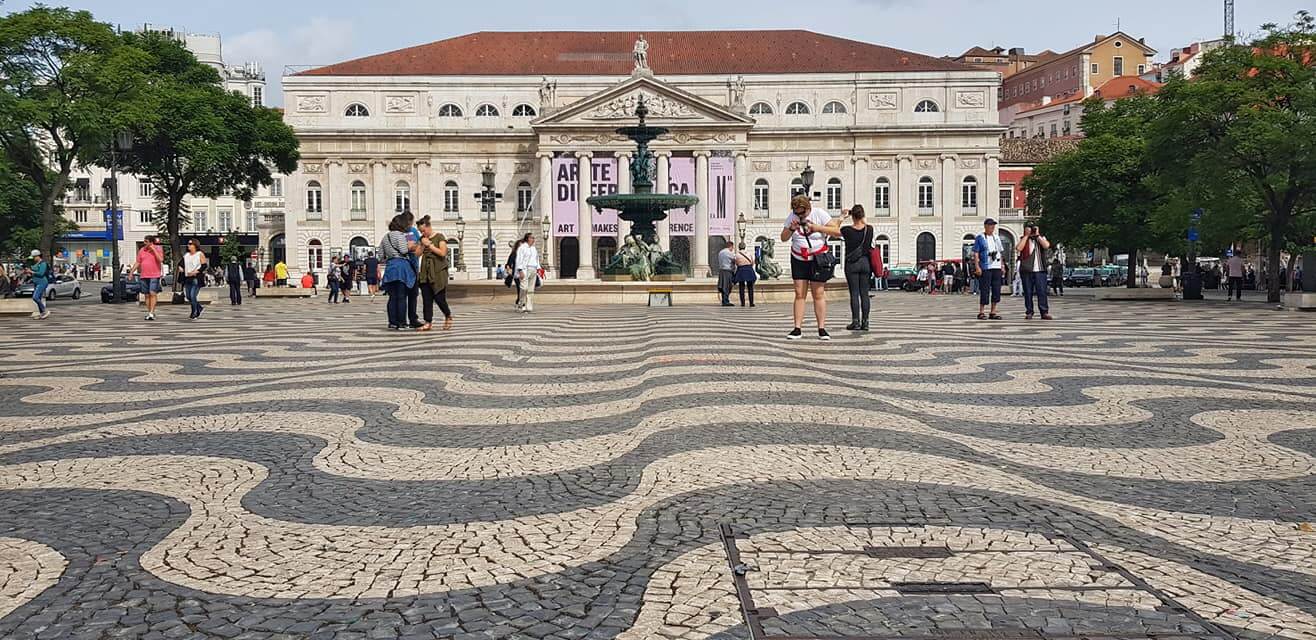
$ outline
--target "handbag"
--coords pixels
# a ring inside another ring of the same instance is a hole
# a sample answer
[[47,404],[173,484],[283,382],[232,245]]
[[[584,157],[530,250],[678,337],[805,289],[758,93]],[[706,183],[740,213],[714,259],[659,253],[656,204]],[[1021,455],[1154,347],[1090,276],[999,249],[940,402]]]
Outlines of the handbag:
[[810,234],[805,234],[807,251],[811,254],[812,276],[811,280],[815,282],[826,282],[835,276],[834,272],[837,262],[836,258],[828,249],[816,254],[812,253]]
[[868,257],[870,264],[870,268],[875,277],[882,278],[886,277],[886,269],[883,258],[881,248],[871,245],[871,239],[868,243]]

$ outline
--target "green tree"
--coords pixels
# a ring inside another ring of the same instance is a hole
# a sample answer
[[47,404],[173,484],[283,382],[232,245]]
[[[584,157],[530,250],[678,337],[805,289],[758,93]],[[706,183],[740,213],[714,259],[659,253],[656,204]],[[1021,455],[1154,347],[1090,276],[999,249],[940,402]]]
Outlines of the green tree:
[[29,251],[40,246],[40,211],[41,197],[33,182],[18,174],[4,157],[0,155],[0,259],[22,257]]
[[1196,181],[1209,196],[1229,200],[1222,192],[1243,190],[1239,210],[1214,212],[1226,218],[1236,217],[1242,235],[1266,239],[1270,302],[1280,300],[1280,250],[1308,245],[1313,234],[1313,213],[1316,209],[1316,17],[1301,11],[1290,26],[1263,25],[1263,34],[1253,42],[1220,48],[1207,53],[1192,79],[1176,78],[1167,83],[1159,95],[1162,111],[1152,129],[1149,148],[1160,171],[1170,180]]
[[61,204],[73,168],[86,163],[103,149],[113,131],[124,125],[127,117],[119,108],[142,86],[142,71],[149,57],[141,50],[127,46],[109,25],[95,21],[89,12],[39,6],[28,10],[0,17],[0,146],[14,173],[30,181],[39,195],[40,248],[50,256],[54,250],[54,239],[60,230]]
[[1039,216],[1049,238],[1072,247],[1103,247],[1129,255],[1128,286],[1135,287],[1138,256],[1143,249],[1164,247],[1175,229],[1152,225],[1153,214],[1164,201],[1166,191],[1151,170],[1147,147],[1147,132],[1156,112],[1156,100],[1149,96],[1132,96],[1108,106],[1099,97],[1085,101],[1082,128],[1086,135],[1076,148],[1038,166],[1024,183],[1028,193],[1028,209],[1032,215]]
[[118,156],[121,169],[152,181],[157,195],[156,223],[168,241],[168,256],[181,256],[180,229],[187,219],[186,201],[189,196],[214,197],[230,192],[242,199],[250,199],[256,187],[271,184],[274,173],[292,173],[299,159],[298,141],[277,110],[252,105],[248,98],[222,89],[217,72],[201,63],[176,41],[158,34],[125,34],[128,43],[153,55],[147,85],[128,109],[133,115],[133,149]]
[[227,234],[223,243],[220,249],[221,261],[225,265],[236,261],[240,262],[242,257],[246,253],[243,248],[240,241],[239,235],[236,230],[230,230]]

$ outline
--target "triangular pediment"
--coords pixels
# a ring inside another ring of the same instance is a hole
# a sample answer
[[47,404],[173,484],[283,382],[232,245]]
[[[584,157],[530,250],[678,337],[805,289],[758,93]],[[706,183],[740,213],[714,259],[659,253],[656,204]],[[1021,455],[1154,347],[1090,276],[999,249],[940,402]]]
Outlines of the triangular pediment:
[[543,115],[531,123],[535,128],[584,127],[602,127],[611,128],[635,123],[635,108],[642,95],[649,110],[648,123],[665,126],[752,126],[755,122],[746,115],[729,110],[722,106],[693,94],[660,81],[650,76],[640,75],[631,78],[612,87]]

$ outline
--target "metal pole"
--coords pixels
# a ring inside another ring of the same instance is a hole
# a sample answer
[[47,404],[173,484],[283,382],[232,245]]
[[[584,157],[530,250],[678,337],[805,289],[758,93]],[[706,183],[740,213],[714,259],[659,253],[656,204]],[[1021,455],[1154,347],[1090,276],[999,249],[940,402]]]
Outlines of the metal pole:
[[493,193],[492,189],[485,187],[482,194],[482,208],[484,212],[486,220],[486,240],[485,242],[489,258],[486,261],[486,279],[493,280],[493,264],[495,260],[494,255],[495,244],[492,238],[493,197]]
[[117,162],[118,138],[116,134],[111,144],[111,165],[110,169],[112,186],[110,196],[110,236],[112,259],[112,303],[119,303],[123,295],[118,239],[119,232],[118,201],[117,194],[118,190],[117,173],[116,167]]

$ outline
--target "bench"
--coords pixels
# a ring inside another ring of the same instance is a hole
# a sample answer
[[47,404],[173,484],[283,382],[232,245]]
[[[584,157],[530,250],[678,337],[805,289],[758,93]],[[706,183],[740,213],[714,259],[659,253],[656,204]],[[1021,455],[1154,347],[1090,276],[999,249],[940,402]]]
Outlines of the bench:
[[268,288],[258,288],[255,298],[305,298],[312,297],[314,289],[283,287],[270,287]]
[[36,306],[30,297],[24,297],[20,298],[6,298],[0,299],[0,315],[29,315],[36,311]]
[[1316,311],[1316,293],[1294,292],[1288,292],[1283,299],[1283,306],[1287,309],[1294,311]]

